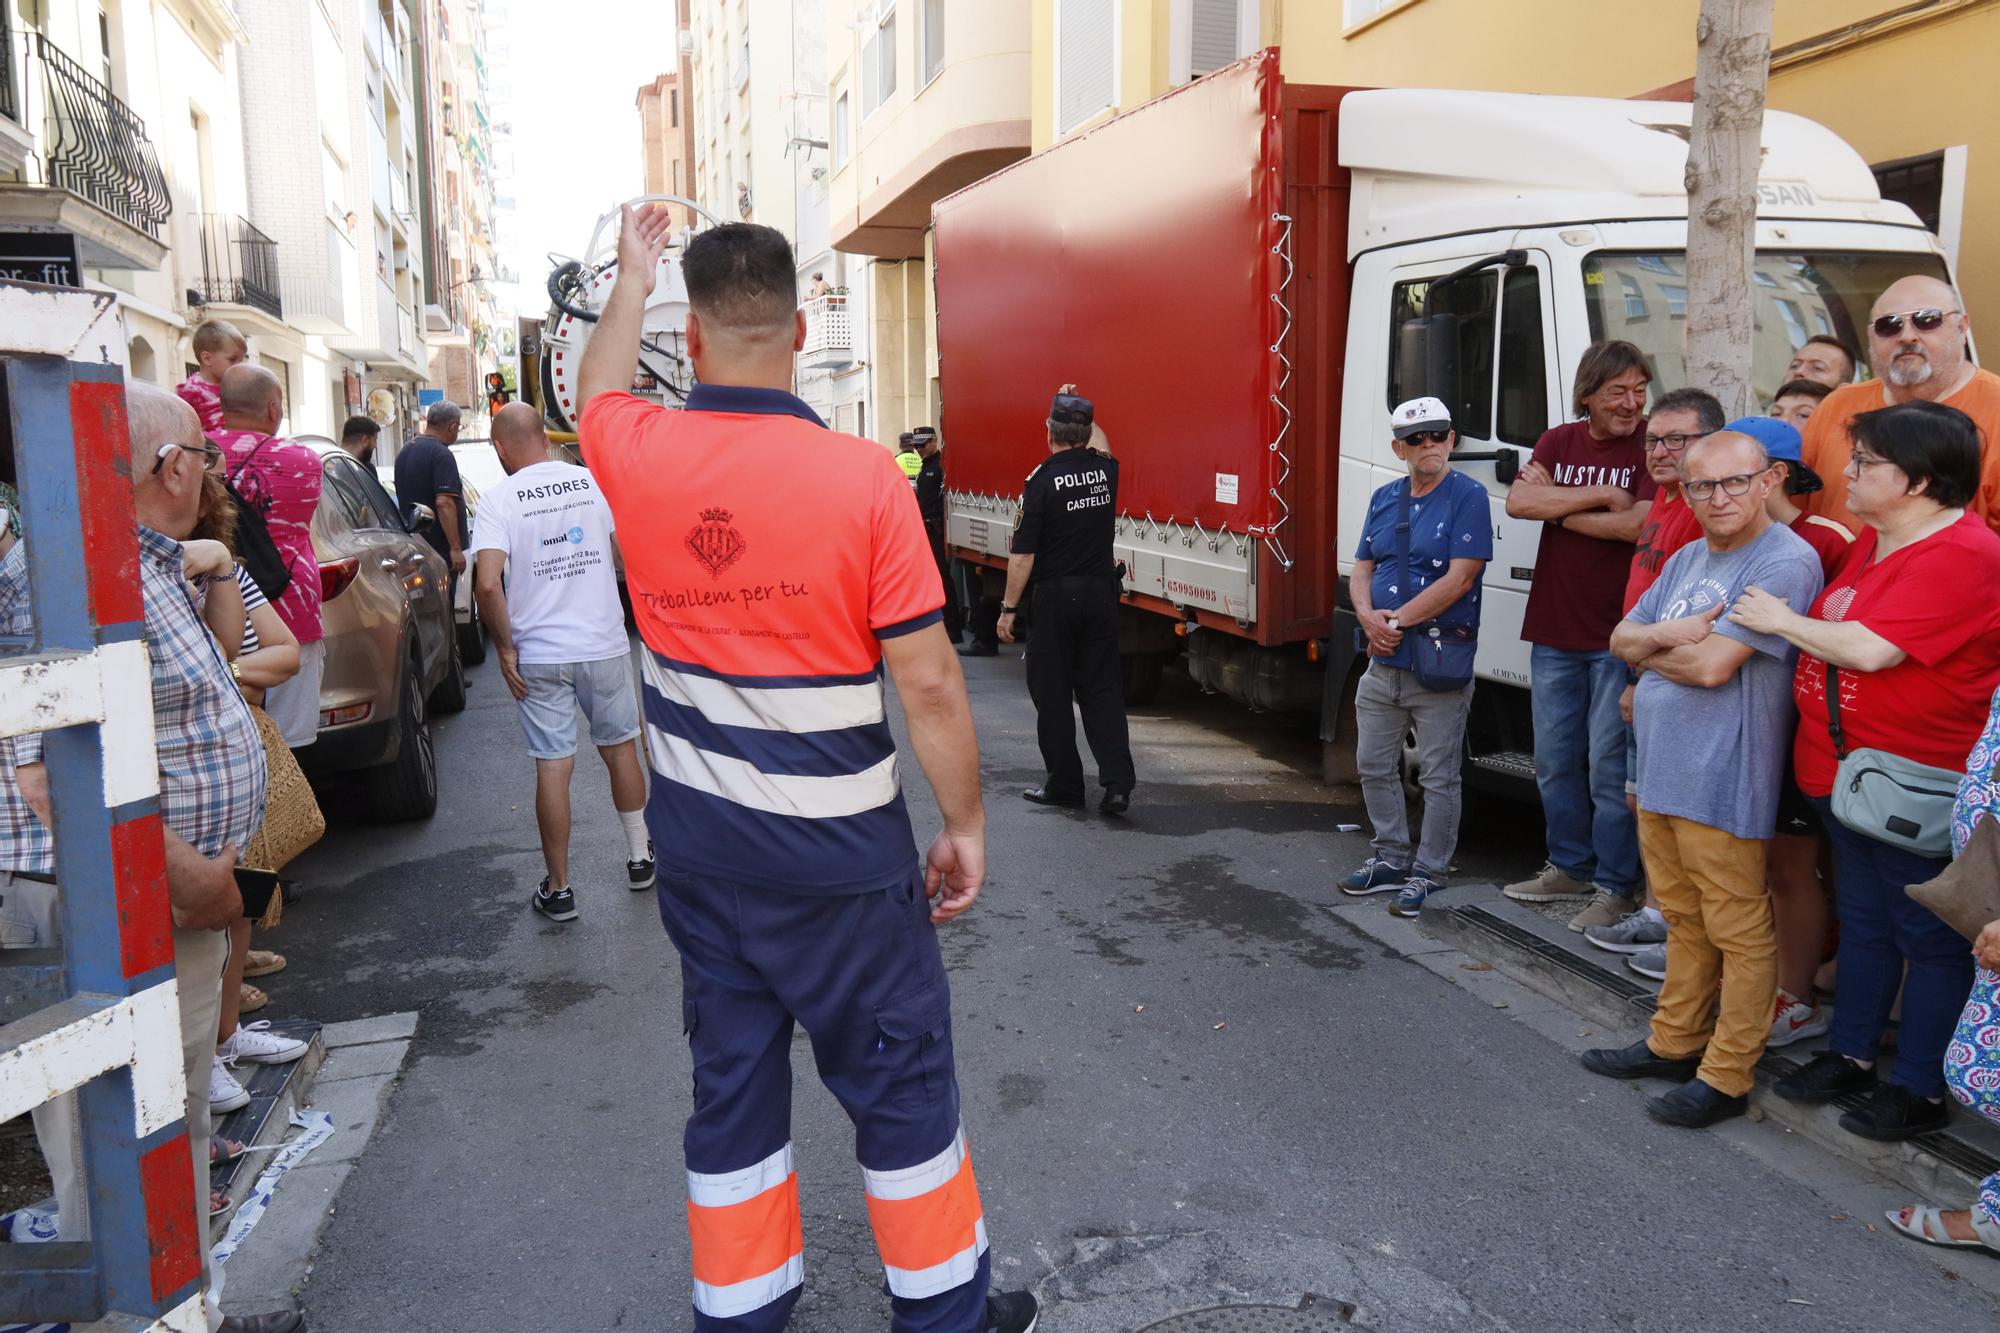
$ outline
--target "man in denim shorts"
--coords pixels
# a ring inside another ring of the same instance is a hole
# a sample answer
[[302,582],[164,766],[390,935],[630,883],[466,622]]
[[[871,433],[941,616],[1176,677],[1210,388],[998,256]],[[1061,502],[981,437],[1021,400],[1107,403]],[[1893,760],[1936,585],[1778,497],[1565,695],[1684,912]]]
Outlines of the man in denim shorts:
[[579,706],[609,772],[612,795],[628,845],[628,887],[637,892],[655,885],[654,858],[644,823],[645,783],[635,741],[641,730],[635,682],[614,568],[612,513],[587,469],[551,460],[543,423],[533,406],[517,403],[502,408],[494,417],[491,440],[509,479],[482,492],[469,547],[476,561],[475,592],[507,685],[517,700],[529,753],[536,762],[536,814],[547,872],[533,898],[533,908],[551,921],[567,922],[578,916],[569,877],[570,785],[575,759]]

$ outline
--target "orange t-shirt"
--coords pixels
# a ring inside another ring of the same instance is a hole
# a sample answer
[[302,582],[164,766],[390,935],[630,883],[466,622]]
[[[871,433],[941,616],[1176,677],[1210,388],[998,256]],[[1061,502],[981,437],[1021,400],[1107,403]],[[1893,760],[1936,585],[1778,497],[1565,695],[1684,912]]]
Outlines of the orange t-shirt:
[[[1856,414],[1886,406],[1880,381],[1871,380],[1838,388],[1821,403],[1804,428],[1802,450],[1804,460],[1824,482],[1823,490],[1798,499],[1805,512],[1832,518],[1857,533],[1865,526],[1846,506],[1849,481],[1845,471],[1854,448],[1848,425]],[[2000,533],[2000,442],[2000,376],[1980,368],[1961,390],[1941,401],[1971,417],[1981,436],[1982,456],[1979,487],[1968,508]]]
[[579,421],[585,460],[613,512],[640,635],[644,743],[654,775],[647,815],[662,870],[794,893],[861,893],[904,884],[918,864],[885,703],[881,641],[939,623],[944,593],[911,487],[885,448],[826,428],[804,403],[778,390],[703,384],[690,393],[685,410],[664,410],[625,393],[602,393],[589,402]]

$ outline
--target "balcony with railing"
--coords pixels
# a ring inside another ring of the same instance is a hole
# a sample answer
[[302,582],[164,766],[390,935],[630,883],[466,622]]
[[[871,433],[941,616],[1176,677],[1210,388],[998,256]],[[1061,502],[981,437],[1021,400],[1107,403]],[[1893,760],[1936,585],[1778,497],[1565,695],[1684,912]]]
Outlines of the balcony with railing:
[[223,304],[250,307],[281,321],[284,314],[276,242],[244,218],[223,214],[201,214],[198,219],[201,259],[200,293],[204,304]]
[[67,230],[77,235],[80,262],[91,267],[156,269],[167,253],[162,234],[172,210],[166,180],[143,120],[108,88],[41,33],[7,35],[7,69],[0,71],[0,87],[6,90],[0,109],[33,139],[16,181],[0,183],[0,223]]
[[807,325],[806,338],[799,355],[801,368],[830,369],[843,367],[853,362],[851,319],[845,294],[830,294],[811,298],[804,303]]

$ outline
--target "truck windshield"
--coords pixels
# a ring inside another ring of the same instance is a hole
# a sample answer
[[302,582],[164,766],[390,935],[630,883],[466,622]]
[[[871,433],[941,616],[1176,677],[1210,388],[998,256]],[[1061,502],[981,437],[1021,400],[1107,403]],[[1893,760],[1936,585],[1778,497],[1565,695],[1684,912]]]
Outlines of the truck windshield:
[[[1751,275],[1755,307],[1752,382],[1758,411],[1769,406],[1795,349],[1813,335],[1831,335],[1859,351],[1865,373],[1867,353],[1866,327],[1873,302],[1892,283],[1903,276],[1922,274],[1948,280],[1944,264],[1937,256],[1911,253],[1757,253]],[[1684,352],[1688,295],[1685,252],[1595,254],[1585,259],[1584,272],[1592,340],[1624,339],[1640,347],[1651,367],[1656,389],[1687,383]]]

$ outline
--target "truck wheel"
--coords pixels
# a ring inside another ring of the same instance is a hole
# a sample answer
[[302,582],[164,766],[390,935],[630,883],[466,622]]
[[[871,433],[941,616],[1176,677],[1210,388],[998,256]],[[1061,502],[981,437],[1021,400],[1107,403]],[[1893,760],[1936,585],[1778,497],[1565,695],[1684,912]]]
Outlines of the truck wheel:
[[429,699],[431,710],[439,714],[455,714],[463,711],[467,701],[467,683],[458,635],[455,631],[448,639],[449,657],[445,677],[432,693]]
[[1157,652],[1126,653],[1122,657],[1124,701],[1129,706],[1147,706],[1156,700],[1161,683],[1165,661],[1164,655]]
[[1359,679],[1358,672],[1343,691],[1335,722],[1332,739],[1322,739],[1322,782],[1328,786],[1359,787],[1359,776],[1356,755],[1356,729],[1355,694]]
[[376,822],[393,823],[427,818],[435,812],[437,801],[437,779],[435,755],[417,665],[413,659],[405,675],[398,726],[400,743],[397,759],[364,774],[371,816]]
[[472,607],[470,620],[465,625],[456,627],[460,656],[465,666],[477,666],[483,663],[487,654],[485,629],[475,600]]

